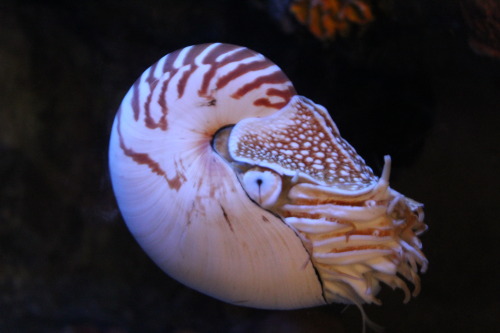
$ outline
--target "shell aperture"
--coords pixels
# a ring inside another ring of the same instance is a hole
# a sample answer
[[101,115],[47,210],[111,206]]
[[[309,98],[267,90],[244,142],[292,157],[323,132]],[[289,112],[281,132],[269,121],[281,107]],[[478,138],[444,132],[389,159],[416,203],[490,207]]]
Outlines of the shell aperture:
[[150,257],[169,275],[190,287],[230,303],[260,308],[287,309],[315,306],[332,302],[361,303],[380,303],[376,296],[381,283],[403,289],[408,300],[411,294],[406,282],[415,285],[413,295],[419,291],[418,268],[423,272],[428,264],[417,237],[425,228],[421,204],[405,197],[389,187],[390,158],[386,158],[384,171],[379,179],[349,144],[341,136],[336,126],[324,108],[296,94],[292,84],[278,67],[260,54],[240,46],[216,43],[192,46],[170,53],[143,73],[126,95],[117,113],[111,134],[109,156],[111,177],[119,208],[130,231]]

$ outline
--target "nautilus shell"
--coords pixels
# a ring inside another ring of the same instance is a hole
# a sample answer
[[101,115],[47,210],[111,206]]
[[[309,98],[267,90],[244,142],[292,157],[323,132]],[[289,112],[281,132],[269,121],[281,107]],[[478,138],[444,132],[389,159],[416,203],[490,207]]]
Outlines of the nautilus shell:
[[415,295],[419,290],[418,270],[425,271],[427,264],[418,236],[424,229],[422,205],[389,188],[390,158],[386,157],[382,175],[378,178],[340,134],[325,108],[297,94],[291,82],[277,66],[261,55],[244,47],[217,43],[191,46],[168,54],[144,72],[127,93],[116,115],[110,140],[109,159],[112,182],[119,208],[132,234],[157,265],[172,277],[190,287],[224,301],[257,308],[284,309],[308,307],[336,302],[356,304],[380,302],[376,297],[382,283],[405,290],[406,300],[411,299],[410,284]]

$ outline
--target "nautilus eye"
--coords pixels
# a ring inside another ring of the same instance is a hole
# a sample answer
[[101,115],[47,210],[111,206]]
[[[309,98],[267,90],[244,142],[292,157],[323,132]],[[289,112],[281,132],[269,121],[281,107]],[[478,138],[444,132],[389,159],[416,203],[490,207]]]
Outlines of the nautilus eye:
[[243,187],[251,198],[263,207],[268,207],[275,204],[281,192],[281,188],[282,184],[280,175],[271,170],[258,167],[247,170],[243,175],[242,180]]
[[387,155],[381,176],[377,177],[356,152],[343,138],[326,110],[304,97],[297,95],[291,82],[277,66],[261,55],[244,47],[216,43],[192,46],[170,53],[144,72],[127,93],[116,115],[112,130],[109,151],[110,173],[119,208],[131,232],[150,257],[169,275],[188,286],[219,299],[235,304],[270,309],[286,309],[308,307],[336,302],[353,303],[380,303],[376,296],[381,284],[403,289],[408,300],[420,290],[418,271],[425,271],[427,263],[417,236],[424,231],[422,204],[407,198],[389,187],[390,159]]

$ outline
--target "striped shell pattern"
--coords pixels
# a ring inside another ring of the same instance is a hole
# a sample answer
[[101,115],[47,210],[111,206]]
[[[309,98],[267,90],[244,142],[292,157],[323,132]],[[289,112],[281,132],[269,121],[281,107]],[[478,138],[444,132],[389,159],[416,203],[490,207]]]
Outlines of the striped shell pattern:
[[405,290],[406,301],[418,293],[420,286],[418,270],[425,271],[427,264],[418,236],[424,229],[422,205],[389,188],[390,158],[386,155],[383,173],[378,178],[342,136],[325,108],[297,94],[291,82],[277,66],[261,55],[244,47],[216,43],[191,46],[168,54],[144,72],[127,93],[116,115],[110,141],[109,159],[112,183],[120,210],[132,234],[147,253],[166,273],[189,287],[230,303],[260,308],[279,309],[301,308],[336,302],[356,304],[380,302],[376,297],[382,283]]

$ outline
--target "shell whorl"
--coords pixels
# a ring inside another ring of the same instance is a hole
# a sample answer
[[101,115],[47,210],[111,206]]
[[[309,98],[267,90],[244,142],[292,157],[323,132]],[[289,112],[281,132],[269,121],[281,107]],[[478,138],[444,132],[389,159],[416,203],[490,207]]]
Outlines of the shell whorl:
[[414,295],[419,289],[418,264],[425,270],[427,262],[416,236],[425,229],[421,205],[389,188],[390,159],[386,157],[386,166],[380,180],[342,137],[325,109],[298,95],[285,74],[273,63],[261,55],[244,47],[217,43],[191,46],[168,54],[143,73],[127,93],[117,113],[111,135],[109,156],[112,182],[119,207],[131,232],[151,258],[170,275],[190,287],[230,303],[263,308],[285,309],[306,307],[335,302],[361,303],[378,301],[375,297],[381,282],[405,290],[409,299],[409,290],[401,276],[415,285]]

